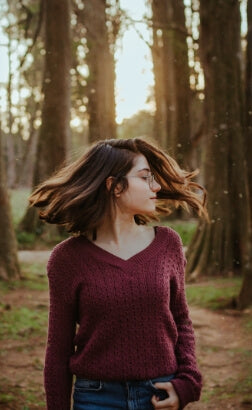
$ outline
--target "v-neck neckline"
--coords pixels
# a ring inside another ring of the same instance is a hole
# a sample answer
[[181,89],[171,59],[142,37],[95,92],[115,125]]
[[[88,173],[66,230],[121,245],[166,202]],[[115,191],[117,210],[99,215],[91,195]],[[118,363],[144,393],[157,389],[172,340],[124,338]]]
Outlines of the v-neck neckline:
[[[88,246],[89,250],[96,258],[101,259],[111,264],[116,265],[123,267],[135,263],[144,262],[155,253],[157,247],[156,244],[160,241],[160,237],[163,231],[162,227],[155,226],[155,236],[149,245],[148,245],[143,249],[130,257],[126,259],[124,259],[104,249],[88,239],[84,237],[85,241]],[[160,244],[161,246],[162,240]]]

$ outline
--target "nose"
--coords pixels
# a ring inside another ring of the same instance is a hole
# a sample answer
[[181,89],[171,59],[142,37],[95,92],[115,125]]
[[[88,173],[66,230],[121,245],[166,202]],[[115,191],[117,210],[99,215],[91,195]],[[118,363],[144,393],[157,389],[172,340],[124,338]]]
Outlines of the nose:
[[153,192],[157,192],[160,191],[161,187],[161,186],[154,178],[151,189]]

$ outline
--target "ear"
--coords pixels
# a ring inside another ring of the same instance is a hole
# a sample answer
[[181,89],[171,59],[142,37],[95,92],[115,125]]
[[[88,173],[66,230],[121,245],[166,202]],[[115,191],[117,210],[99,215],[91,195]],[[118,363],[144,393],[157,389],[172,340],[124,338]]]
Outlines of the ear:
[[[109,192],[111,191],[111,187],[114,179],[115,178],[111,176],[106,179],[106,187]],[[114,194],[116,197],[120,197],[120,193],[121,191],[119,185],[119,183],[115,188],[114,190]]]

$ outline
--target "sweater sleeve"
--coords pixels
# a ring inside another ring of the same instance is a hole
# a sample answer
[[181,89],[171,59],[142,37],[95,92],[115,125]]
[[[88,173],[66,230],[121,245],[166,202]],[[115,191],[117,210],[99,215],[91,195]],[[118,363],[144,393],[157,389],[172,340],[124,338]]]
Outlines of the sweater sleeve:
[[189,315],[188,307],[185,294],[185,274],[184,274],[186,262],[183,252],[181,241],[180,242],[178,255],[178,266],[177,273],[173,279],[171,286],[171,310],[177,327],[178,335],[178,339],[175,348],[175,352],[177,360],[178,368],[175,378],[171,381],[179,397],[180,403],[180,410],[184,408],[188,403],[199,400],[202,386],[202,378],[197,366],[195,354],[195,340],[193,327]]
[[71,259],[67,256],[65,251],[59,245],[52,253],[48,263],[48,275],[50,295],[48,338],[46,352],[44,374],[44,381],[46,396],[48,410],[53,410],[57,409],[64,410],[70,410],[71,406],[72,376],[69,370],[69,361],[70,357],[74,352],[74,339],[76,327],[76,316],[75,301],[71,294],[73,272],[71,272]]

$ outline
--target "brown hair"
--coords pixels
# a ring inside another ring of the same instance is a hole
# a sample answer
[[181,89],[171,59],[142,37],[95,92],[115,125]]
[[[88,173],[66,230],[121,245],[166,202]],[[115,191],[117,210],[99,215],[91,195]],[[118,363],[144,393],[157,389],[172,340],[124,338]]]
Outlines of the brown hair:
[[[206,195],[204,188],[191,180],[198,172],[187,172],[181,169],[173,158],[169,156],[156,146],[139,138],[132,139],[111,139],[100,141],[92,146],[81,158],[59,170],[50,178],[37,187],[29,198],[31,206],[41,207],[40,218],[51,224],[65,225],[68,231],[74,233],[81,233],[94,232],[104,217],[113,197],[115,187],[120,184],[123,192],[128,186],[126,175],[133,167],[135,156],[142,153],[148,162],[157,182],[161,185],[161,189],[157,194],[158,201],[155,215],[148,217],[144,215],[135,215],[136,224],[144,224],[148,221],[158,219],[158,216],[171,214],[173,208],[182,207],[188,209],[188,205],[200,215],[207,217],[207,213],[205,205]],[[114,176],[110,192],[106,186],[106,179],[110,176]]]

